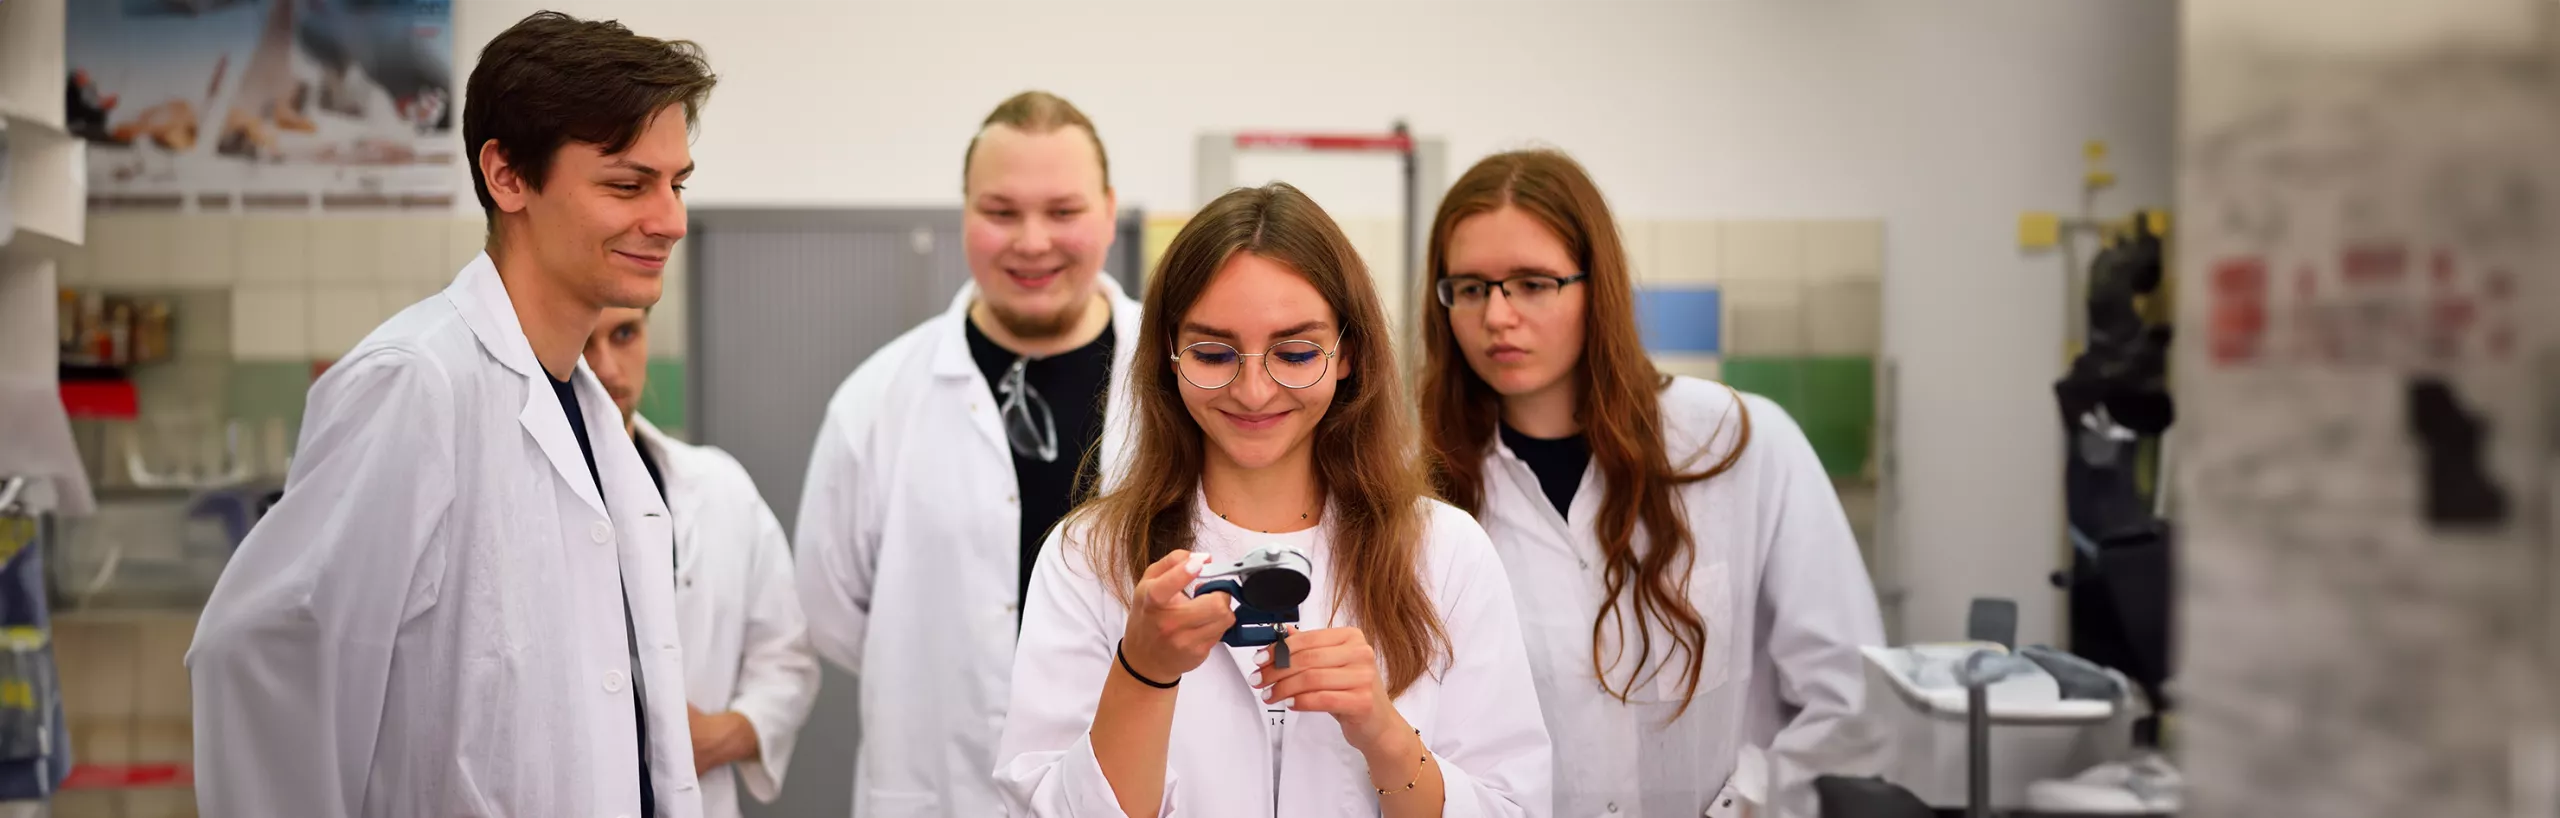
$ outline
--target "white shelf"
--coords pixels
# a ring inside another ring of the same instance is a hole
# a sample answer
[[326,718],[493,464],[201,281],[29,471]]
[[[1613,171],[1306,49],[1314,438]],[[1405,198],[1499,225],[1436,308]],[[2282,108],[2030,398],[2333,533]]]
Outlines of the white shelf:
[[[18,236],[4,244],[15,245],[29,234],[72,246],[85,244],[87,192],[86,143],[56,128],[12,117],[6,124],[9,208]],[[15,4],[21,0],[0,0],[0,9]]]
[[68,80],[65,58],[66,0],[0,0],[0,115],[41,124],[57,132],[65,130],[65,91]]
[[29,257],[13,252],[0,255],[0,417],[10,418],[9,433],[0,436],[0,477],[22,475],[36,478],[34,505],[70,514],[87,514],[94,506],[88,480],[73,439],[56,380],[56,295],[55,261]]

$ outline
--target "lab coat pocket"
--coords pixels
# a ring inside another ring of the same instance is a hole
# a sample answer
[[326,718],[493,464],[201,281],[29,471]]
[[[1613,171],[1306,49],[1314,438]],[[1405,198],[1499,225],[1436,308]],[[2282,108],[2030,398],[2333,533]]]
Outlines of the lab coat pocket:
[[51,710],[47,705],[57,696],[54,665],[47,633],[39,627],[14,626],[0,630],[0,642],[4,642],[6,650],[0,652],[0,761],[23,761],[43,758],[48,754],[52,737]]
[[935,818],[942,814],[941,804],[935,793],[927,791],[911,791],[907,792],[872,790],[864,793],[854,813],[865,818]]
[[[1703,621],[1706,636],[1696,692],[1702,698],[1730,680],[1732,643],[1749,623],[1733,611],[1729,562],[1719,561],[1701,568],[1692,576],[1688,593],[1691,604]],[[1662,660],[1676,663],[1652,679],[1650,699],[1658,703],[1680,702],[1686,690],[1686,682],[1679,669],[1686,659],[1667,647],[1668,641],[1657,639],[1657,653]]]

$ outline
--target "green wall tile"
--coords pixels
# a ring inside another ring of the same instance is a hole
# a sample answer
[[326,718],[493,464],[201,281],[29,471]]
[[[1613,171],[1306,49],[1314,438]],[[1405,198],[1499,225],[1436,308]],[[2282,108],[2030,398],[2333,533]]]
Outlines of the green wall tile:
[[686,424],[686,364],[684,360],[673,358],[652,358],[648,364],[648,380],[640,401],[639,413],[663,430],[682,429]]
[[1736,388],[1772,399],[1788,412],[1803,430],[1829,474],[1836,477],[1862,475],[1871,458],[1876,414],[1873,359],[1863,357],[1758,357],[1734,356],[1724,362],[1725,381]]
[[225,405],[228,416],[235,419],[258,420],[270,417],[284,417],[290,429],[298,429],[304,412],[307,393],[312,380],[313,365],[307,361],[239,361],[231,364],[225,395]]

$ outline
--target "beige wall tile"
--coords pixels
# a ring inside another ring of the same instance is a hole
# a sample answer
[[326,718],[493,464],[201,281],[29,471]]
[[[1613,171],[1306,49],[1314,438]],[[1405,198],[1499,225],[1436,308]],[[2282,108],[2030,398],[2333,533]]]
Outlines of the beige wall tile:
[[312,280],[310,219],[298,216],[254,216],[241,218],[235,248],[237,255],[237,276],[243,282],[306,284]]
[[1724,261],[1723,280],[1794,281],[1806,275],[1802,223],[1782,221],[1735,221],[1724,223],[1721,256]]

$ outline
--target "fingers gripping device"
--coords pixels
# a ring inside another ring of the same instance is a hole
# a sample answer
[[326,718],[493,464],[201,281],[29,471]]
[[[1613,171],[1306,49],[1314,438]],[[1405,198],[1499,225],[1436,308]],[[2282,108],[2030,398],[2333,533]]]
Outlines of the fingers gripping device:
[[1301,551],[1285,546],[1271,545],[1257,548],[1238,561],[1206,566],[1197,576],[1187,592],[1193,597],[1222,592],[1235,599],[1235,623],[1223,636],[1222,643],[1239,647],[1272,645],[1274,667],[1288,668],[1288,656],[1283,625],[1298,621],[1298,607],[1311,592],[1312,563]]

